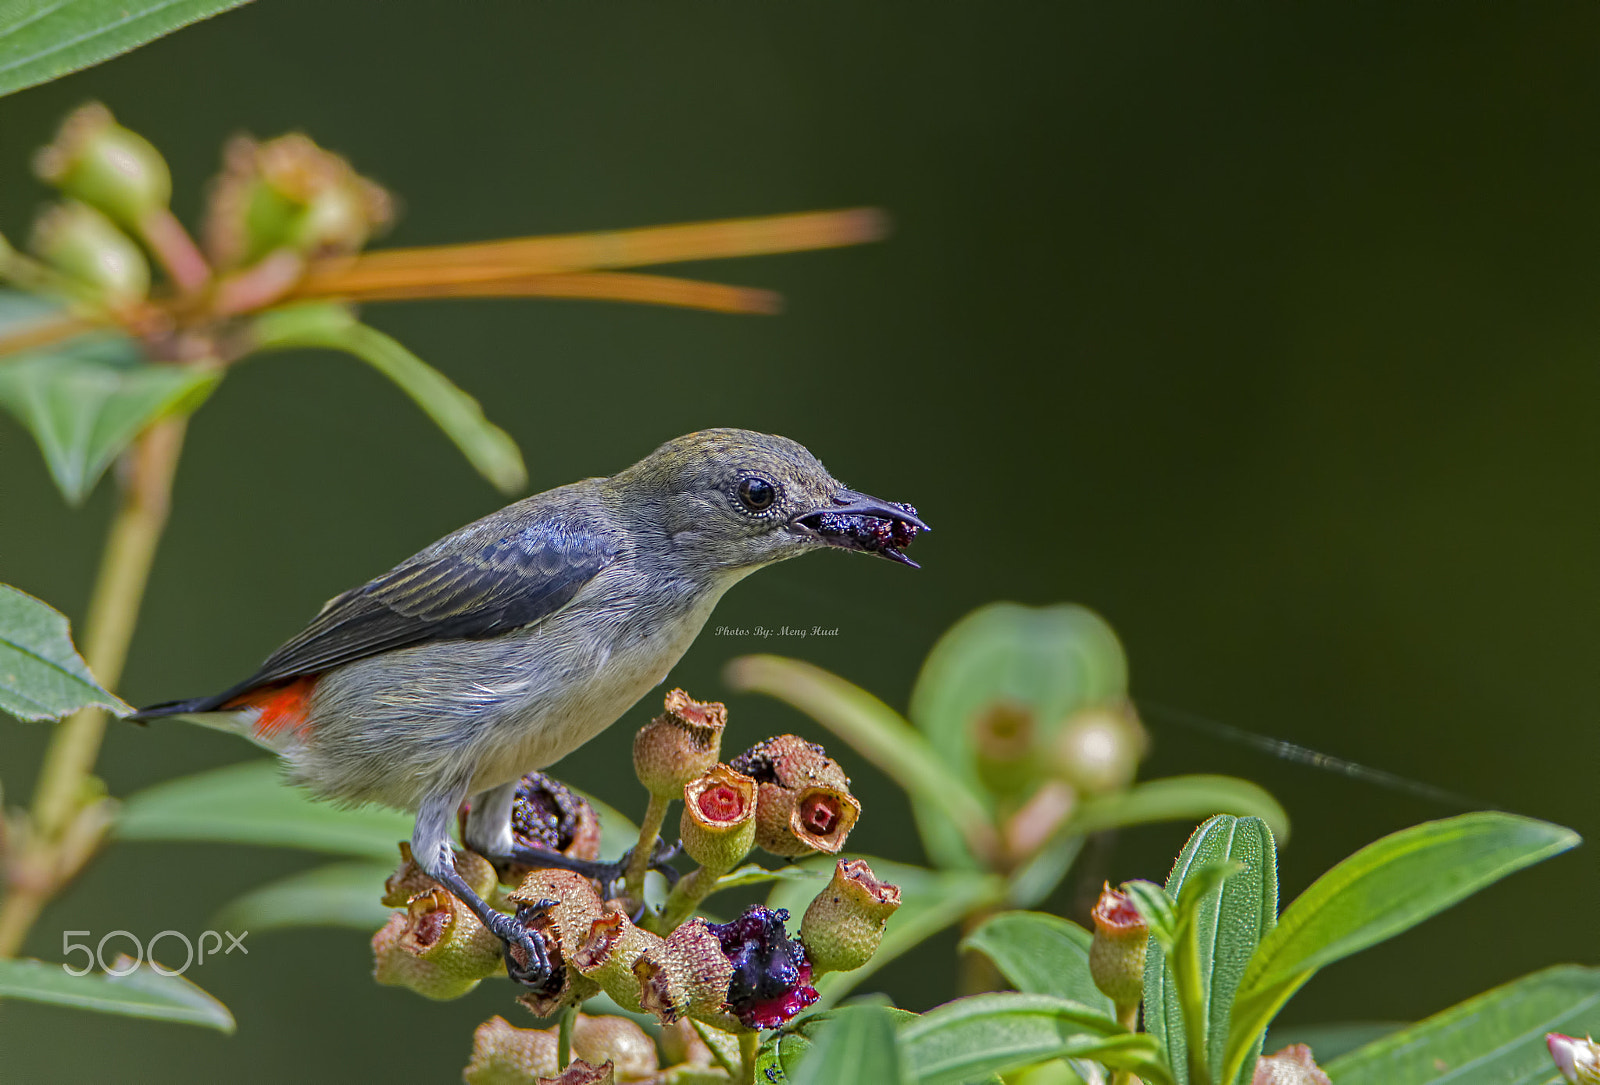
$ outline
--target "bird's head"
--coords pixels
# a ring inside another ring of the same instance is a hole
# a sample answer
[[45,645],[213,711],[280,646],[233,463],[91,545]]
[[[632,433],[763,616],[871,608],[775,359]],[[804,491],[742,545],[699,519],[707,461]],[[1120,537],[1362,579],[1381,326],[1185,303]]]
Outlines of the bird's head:
[[910,506],[887,502],[850,489],[839,483],[805,447],[784,437],[734,429],[704,430],[669,441],[643,460],[608,480],[608,490],[619,511],[647,530],[658,530],[677,552],[701,568],[746,571],[817,549],[832,547],[873,553],[914,567],[903,551],[917,531],[928,527]]

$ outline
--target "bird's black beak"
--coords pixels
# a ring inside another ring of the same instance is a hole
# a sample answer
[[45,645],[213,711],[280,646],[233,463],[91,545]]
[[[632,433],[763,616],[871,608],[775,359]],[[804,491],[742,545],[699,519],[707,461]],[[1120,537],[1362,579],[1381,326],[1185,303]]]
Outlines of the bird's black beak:
[[840,548],[875,554],[914,568],[919,566],[902,552],[919,531],[931,530],[912,506],[883,500],[847,488],[838,492],[828,505],[798,515],[789,522],[790,530]]

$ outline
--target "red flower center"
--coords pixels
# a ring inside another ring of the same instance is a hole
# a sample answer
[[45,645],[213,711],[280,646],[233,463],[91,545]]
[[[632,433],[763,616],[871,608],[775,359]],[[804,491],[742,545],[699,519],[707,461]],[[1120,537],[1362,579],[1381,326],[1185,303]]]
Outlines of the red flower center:
[[738,791],[729,785],[723,784],[706,789],[698,798],[698,806],[703,816],[709,820],[721,822],[737,821],[744,812],[744,803]]
[[806,831],[820,836],[827,835],[839,823],[839,813],[833,800],[827,796],[813,796],[803,801],[801,811],[801,822]]

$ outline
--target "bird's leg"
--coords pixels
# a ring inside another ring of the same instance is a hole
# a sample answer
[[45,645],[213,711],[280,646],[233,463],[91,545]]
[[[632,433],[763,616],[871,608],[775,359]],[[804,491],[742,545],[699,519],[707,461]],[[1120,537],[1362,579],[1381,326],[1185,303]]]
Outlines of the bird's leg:
[[[569,870],[600,883],[607,897],[611,896],[612,885],[622,878],[632,855],[631,850],[612,862],[573,858],[548,849],[516,845],[511,823],[512,810],[519,781],[513,781],[474,796],[463,833],[465,845],[499,867],[511,865],[535,868],[557,868]],[[677,845],[660,841],[652,853],[650,867],[662,873],[670,885],[676,883],[680,873],[668,863],[677,852]]]
[[464,796],[465,787],[433,794],[423,802],[415,823],[412,841],[412,854],[425,873],[467,906],[486,928],[504,943],[506,968],[511,980],[535,989],[542,987],[550,978],[551,966],[543,941],[527,930],[523,922],[524,913],[554,906],[557,902],[548,900],[521,906],[516,917],[494,909],[470,887],[457,871],[449,834],[449,825]]

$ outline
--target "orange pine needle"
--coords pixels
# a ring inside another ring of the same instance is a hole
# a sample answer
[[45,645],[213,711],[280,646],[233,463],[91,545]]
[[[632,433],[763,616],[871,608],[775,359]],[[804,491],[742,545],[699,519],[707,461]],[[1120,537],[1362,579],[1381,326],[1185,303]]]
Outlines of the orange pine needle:
[[372,292],[443,283],[463,283],[707,259],[779,253],[845,246],[881,239],[887,230],[883,213],[872,209],[851,209],[578,234],[383,251],[317,263],[293,293],[298,297],[337,297],[370,296]]
[[601,272],[520,276],[492,280],[440,282],[354,291],[341,296],[349,300],[363,302],[431,298],[451,298],[540,297],[620,301],[681,307],[728,313],[772,314],[779,310],[782,301],[775,292],[672,277],[643,274]]

